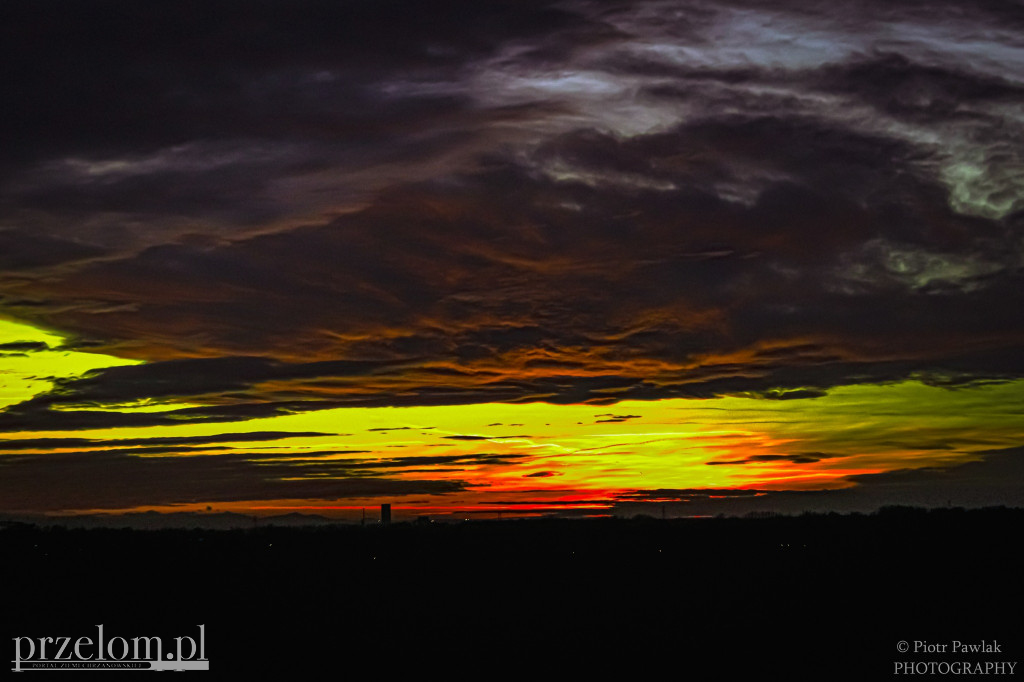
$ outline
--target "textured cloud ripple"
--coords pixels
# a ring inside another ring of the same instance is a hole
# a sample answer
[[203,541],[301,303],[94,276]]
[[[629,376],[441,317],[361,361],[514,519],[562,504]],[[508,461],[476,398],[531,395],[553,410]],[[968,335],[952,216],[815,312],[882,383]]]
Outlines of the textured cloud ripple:
[[[1024,362],[1024,8],[1019,2],[657,2],[325,2],[43,2],[8,2],[0,12],[0,51],[8,74],[0,86],[9,114],[0,134],[0,315],[11,321],[0,330],[0,430],[19,440],[90,434],[82,450],[6,456],[5,465],[31,478],[31,462],[52,457],[53,472],[133,465],[138,495],[39,499],[23,494],[11,508],[132,507],[212,500],[331,499],[330,488],[278,485],[295,465],[240,462],[188,473],[181,451],[151,456],[106,450],[102,439],[145,438],[116,429],[236,428],[251,423],[340,410],[496,405],[586,406],[591,414],[649,415],[636,405],[742,399],[810,414],[849,387],[933,386],[932,406],[996,385],[1017,415]],[[636,482],[582,465],[580,476],[540,465],[516,479],[625,505],[652,499],[637,490],[782,489],[778,478]],[[363,482],[336,495],[453,495],[483,488],[460,449],[455,459],[422,463],[456,470],[409,488],[385,466],[374,489],[351,468],[330,471],[332,479]],[[992,407],[978,402],[960,432],[922,439],[960,454],[928,465],[950,466],[1022,443],[1024,429],[978,436]],[[832,454],[804,433],[805,447],[704,453],[718,469],[834,465]],[[894,446],[885,462],[847,471],[823,487],[864,487],[863,477],[897,469],[908,449]],[[186,494],[162,494],[176,476],[210,482]],[[659,458],[678,463],[682,451],[659,449]]]

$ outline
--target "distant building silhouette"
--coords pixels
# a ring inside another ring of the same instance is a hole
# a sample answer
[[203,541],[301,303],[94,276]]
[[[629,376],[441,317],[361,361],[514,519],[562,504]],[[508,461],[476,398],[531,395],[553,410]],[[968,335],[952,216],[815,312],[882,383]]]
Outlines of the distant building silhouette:
[[381,523],[384,525],[389,525],[391,522],[391,503],[382,503],[381,506]]

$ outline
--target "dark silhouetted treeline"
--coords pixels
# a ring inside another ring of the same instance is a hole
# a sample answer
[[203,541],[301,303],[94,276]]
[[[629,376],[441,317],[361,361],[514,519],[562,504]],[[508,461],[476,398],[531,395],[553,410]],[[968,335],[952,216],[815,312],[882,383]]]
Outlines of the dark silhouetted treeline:
[[1,530],[7,637],[87,634],[97,622],[135,636],[205,624],[211,671],[352,671],[369,663],[383,672],[400,665],[436,671],[464,665],[488,679],[487,665],[527,672],[549,659],[565,675],[622,666],[639,676],[666,662],[685,680],[697,671],[714,670],[832,679],[840,669],[870,680],[891,676],[898,640],[1000,640],[1012,661],[1024,658],[1020,613],[1024,567],[1019,550],[1024,510],[999,508],[976,510],[888,508],[871,515],[693,519],[518,520],[295,528],[261,527],[235,531],[78,529],[11,524]]

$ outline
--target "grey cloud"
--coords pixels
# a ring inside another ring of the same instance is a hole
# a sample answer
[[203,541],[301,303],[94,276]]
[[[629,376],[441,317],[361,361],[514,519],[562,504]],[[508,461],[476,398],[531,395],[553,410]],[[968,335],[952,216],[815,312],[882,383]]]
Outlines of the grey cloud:
[[[26,69],[8,81],[20,133],[4,166],[2,256],[25,276],[0,278],[5,312],[75,333],[93,349],[161,361],[60,381],[53,391],[0,414],[0,428],[176,423],[183,419],[225,421],[346,405],[457,404],[479,400],[613,403],[619,400],[741,394],[778,399],[810,399],[843,382],[953,377],[950,384],[1021,376],[1021,257],[1024,233],[1016,200],[1022,81],[1012,67],[1024,52],[1009,28],[1020,23],[1020,10],[988,4],[953,11],[953,5],[691,3],[675,13],[665,3],[513,3],[485,8],[454,0],[430,10],[389,2],[363,6],[306,2],[307,12],[263,5],[242,21],[227,3],[191,7],[113,3],[76,35],[77,9],[53,24],[35,24],[36,8],[15,8],[3,43]],[[163,415],[58,414],[55,405],[94,405],[186,396],[208,404]],[[104,28],[129,25],[140,42],[98,42]],[[66,37],[79,62],[39,47],[49,35]],[[374,192],[345,193],[363,176],[374,176]],[[37,81],[48,68],[53,74],[44,99]],[[378,23],[400,8],[402,25]]]

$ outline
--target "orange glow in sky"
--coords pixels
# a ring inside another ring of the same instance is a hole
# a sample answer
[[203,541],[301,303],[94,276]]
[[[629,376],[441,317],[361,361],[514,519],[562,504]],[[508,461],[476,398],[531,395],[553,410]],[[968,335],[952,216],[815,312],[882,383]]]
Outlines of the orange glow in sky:
[[[566,508],[603,510],[630,491],[728,490],[742,491],[839,489],[853,485],[849,477],[895,470],[953,466],[979,457],[979,452],[1018,444],[1024,428],[1021,418],[1024,381],[986,384],[951,390],[910,381],[887,385],[857,385],[834,388],[823,397],[785,400],[738,396],[623,402],[614,405],[484,404],[449,406],[338,408],[227,423],[186,423],[156,427],[9,433],[0,444],[1,457],[123,454],[112,466],[152,463],[212,464],[229,458],[246,478],[267,476],[281,492],[293,485],[318,484],[316,495],[244,494],[233,500],[230,479],[215,499],[196,496],[186,480],[172,483],[180,488],[153,503],[46,510],[53,512],[206,509],[258,514],[297,509],[350,518],[387,498],[401,514],[524,513]],[[48,346],[1,359],[6,400],[17,401],[47,389],[57,378],[124,361],[105,356],[59,351],[59,337],[5,322],[4,334]],[[408,482],[412,487],[398,495],[364,494],[339,486],[339,495],[330,496],[332,481],[384,480]],[[171,410],[184,405],[171,403],[106,407],[126,412]],[[450,491],[416,492],[415,482],[448,482]],[[169,439],[179,439],[174,448],[165,448]]]

